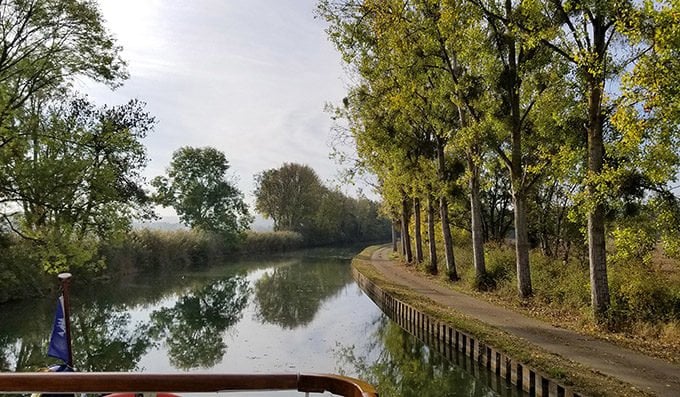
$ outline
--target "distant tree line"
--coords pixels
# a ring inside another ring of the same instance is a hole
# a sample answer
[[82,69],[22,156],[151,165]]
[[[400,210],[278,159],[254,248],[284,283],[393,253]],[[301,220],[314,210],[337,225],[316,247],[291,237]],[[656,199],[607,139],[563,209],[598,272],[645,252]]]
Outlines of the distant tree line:
[[256,199],[255,207],[257,211],[274,222],[274,231],[293,231],[301,234],[308,245],[386,240],[390,238],[390,222],[380,215],[378,203],[365,198],[353,199],[336,190],[332,190],[324,186],[315,171],[308,166],[292,163],[286,163],[279,168],[263,171],[255,177],[256,185],[255,193]]

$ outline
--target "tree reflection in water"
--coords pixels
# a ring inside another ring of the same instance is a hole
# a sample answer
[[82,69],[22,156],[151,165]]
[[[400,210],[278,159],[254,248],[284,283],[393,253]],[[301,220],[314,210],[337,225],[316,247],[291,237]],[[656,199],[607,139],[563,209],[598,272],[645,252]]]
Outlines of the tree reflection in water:
[[[80,371],[125,371],[138,369],[137,364],[152,344],[144,324],[132,324],[126,305],[103,305],[99,303],[89,303],[82,305],[75,305],[71,313],[74,365]],[[4,328],[0,330],[0,355],[0,371],[36,371],[58,361],[46,356],[50,329],[53,317],[50,304],[49,313],[42,308],[31,311],[32,321],[27,322],[11,321],[7,334]]]
[[129,371],[138,369],[137,365],[140,359],[148,350],[152,343],[148,334],[148,326],[144,324],[138,324],[131,326],[131,319],[126,307],[117,308],[109,305],[96,304],[79,307],[76,315],[72,316],[73,354],[75,367],[80,371],[90,372],[97,371]]
[[243,276],[234,276],[199,288],[186,294],[179,299],[173,307],[156,310],[151,315],[151,334],[158,338],[165,338],[170,362],[176,367],[182,369],[188,369],[201,367],[205,368],[212,367],[222,359],[227,347],[223,339],[223,332],[238,322],[241,318],[251,292],[248,282]]
[[305,261],[299,261],[287,266],[278,267],[263,275],[255,284],[255,299],[257,307],[257,318],[262,322],[278,325],[285,329],[294,329],[311,323],[323,302],[336,294],[352,280],[351,275],[345,261],[321,260],[316,259]]
[[354,346],[338,348],[337,352],[340,368],[350,368],[355,371],[358,377],[376,385],[381,397],[463,396],[470,397],[482,397],[513,396],[517,394],[512,390],[503,390],[499,392],[492,390],[483,379],[477,379],[463,369],[452,364],[438,353],[433,351],[420,341],[405,331],[385,316],[380,316],[377,331],[368,337],[369,351],[366,355],[356,356]]

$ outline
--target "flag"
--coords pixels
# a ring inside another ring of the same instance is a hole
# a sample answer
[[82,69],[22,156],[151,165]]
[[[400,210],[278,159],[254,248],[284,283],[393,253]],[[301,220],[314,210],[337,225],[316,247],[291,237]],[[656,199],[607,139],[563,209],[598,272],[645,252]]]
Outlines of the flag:
[[61,359],[64,363],[68,363],[69,359],[69,350],[66,332],[66,324],[64,304],[63,295],[58,297],[55,318],[47,355],[56,358]]

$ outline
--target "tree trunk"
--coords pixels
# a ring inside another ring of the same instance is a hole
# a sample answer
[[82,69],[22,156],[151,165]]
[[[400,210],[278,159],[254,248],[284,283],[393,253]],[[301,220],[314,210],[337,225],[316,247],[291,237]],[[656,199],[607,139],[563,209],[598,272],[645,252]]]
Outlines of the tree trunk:
[[524,194],[513,192],[513,201],[515,220],[515,234],[516,256],[516,262],[518,290],[519,294],[523,299],[532,296],[532,289],[529,264],[529,249],[528,232],[526,212],[526,199]]
[[[445,252],[445,257],[447,269],[447,273],[450,280],[455,281],[459,279],[457,272],[456,267],[453,249],[453,241],[450,229],[448,213],[448,205],[446,197],[442,195],[439,200],[440,206],[440,216]],[[439,176],[441,183],[447,183],[444,147],[444,139],[437,135],[436,137],[436,146]]]
[[[588,214],[588,240],[590,271],[592,309],[596,320],[601,323],[605,320],[610,304],[606,260],[605,221],[605,207],[596,196],[596,187],[589,183],[587,190],[589,197],[597,201]],[[604,155],[602,103],[604,83],[603,70],[602,75],[590,76],[588,83],[589,93],[588,158],[588,170],[592,178],[602,173]],[[606,46],[605,42],[606,30],[602,16],[597,15],[593,23],[593,40],[596,53],[600,65],[604,65]]]
[[397,244],[397,237],[396,222],[392,220],[391,225],[392,245],[392,251],[396,253],[398,249]]
[[[511,115],[511,156],[509,165],[511,177],[511,184],[514,210],[516,253],[516,268],[519,297],[526,298],[532,295],[532,290],[530,273],[528,232],[526,210],[526,199],[527,193],[525,183],[522,150],[522,121],[520,104],[521,100],[520,96],[521,82],[517,59],[516,44],[513,38],[509,38],[508,49],[508,93]],[[506,17],[511,17],[513,13],[511,0],[505,0]]]
[[453,249],[453,241],[449,224],[448,207],[447,199],[444,197],[440,197],[440,214],[443,238],[445,249],[445,255],[448,277],[451,281],[455,281],[459,280],[459,275],[458,277],[456,266]]
[[402,241],[404,257],[407,263],[412,263],[413,259],[411,245],[411,240],[409,230],[410,213],[409,212],[409,204],[408,199],[404,196],[402,203],[402,216],[401,220],[402,232]]
[[421,228],[421,216],[420,199],[416,197],[412,200],[414,200],[414,228],[415,250],[415,259],[416,263],[422,263],[424,258],[423,253],[422,239]]
[[[596,321],[601,322],[605,319],[610,303],[606,262],[605,221],[605,208],[603,204],[598,202],[588,214],[588,241],[592,308]],[[599,101],[600,103],[602,95],[599,83],[592,85],[589,104],[590,124],[588,131],[588,169],[591,175],[599,175],[602,170],[604,150]],[[593,199],[596,193],[593,191],[597,188],[591,185],[587,187],[589,196]]]
[[473,261],[475,270],[476,284],[479,285],[484,280],[486,273],[484,253],[484,237],[482,227],[482,208],[480,196],[479,169],[471,155],[468,155],[468,164],[471,174],[469,181],[471,213],[472,245],[473,251]]
[[429,193],[427,203],[427,213],[429,253],[430,260],[429,264],[428,269],[431,274],[438,274],[438,261],[436,249],[435,222],[434,197]]

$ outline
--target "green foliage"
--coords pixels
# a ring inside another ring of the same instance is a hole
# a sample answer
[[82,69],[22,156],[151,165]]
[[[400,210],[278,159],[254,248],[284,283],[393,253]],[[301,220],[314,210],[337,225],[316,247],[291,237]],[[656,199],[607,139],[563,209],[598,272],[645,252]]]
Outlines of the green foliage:
[[652,229],[653,225],[640,219],[632,219],[624,225],[619,225],[612,231],[612,235],[616,249],[611,256],[613,264],[638,263],[641,265],[648,264],[651,258],[651,252],[656,246],[658,239],[658,234],[656,230]]
[[242,194],[233,183],[226,180],[226,175],[229,165],[224,154],[213,148],[201,148],[183,147],[173,153],[173,158],[167,172],[167,177],[156,177],[151,184],[158,190],[154,198],[160,205],[171,206],[175,209],[183,223],[197,229],[221,235],[227,242],[234,243],[243,238],[243,234],[248,227],[252,220]]
[[[627,257],[620,256],[610,269],[610,289],[612,296],[612,306],[608,314],[607,325],[615,330],[630,330],[639,324],[657,324],[670,323],[680,320],[680,285],[669,280],[667,276],[650,265],[646,265],[635,256]],[[588,322],[590,314],[589,268],[581,261],[573,259],[566,262],[546,256],[535,250],[531,258],[533,265],[532,279],[536,286],[533,300],[530,304],[533,310],[576,318],[580,317],[582,323]],[[514,299],[514,280],[515,276],[513,251],[505,246],[487,246],[486,256],[488,279],[496,284],[496,294],[509,299]],[[463,272],[471,272],[469,268],[463,268]]]
[[0,142],[5,143],[16,137],[11,130],[5,130],[13,125],[13,117],[30,98],[49,97],[59,100],[74,78],[85,76],[116,88],[127,77],[126,64],[120,57],[121,50],[105,27],[103,18],[95,1],[65,0],[4,0],[0,6],[3,28],[0,32],[0,40],[3,44],[3,56],[0,64]]
[[25,112],[15,119],[14,131],[18,136],[0,151],[0,195],[7,201],[20,203],[21,211],[11,212],[13,206],[5,207],[2,215],[6,224],[17,234],[34,243],[36,257],[47,272],[60,272],[96,262],[95,253],[98,239],[115,239],[129,228],[132,219],[148,217],[152,210],[142,188],[143,180],[141,173],[147,162],[146,151],[141,141],[154,125],[154,119],[143,110],[143,104],[133,101],[121,106],[96,108],[86,98],[76,97],[61,102],[37,103],[37,109]]
[[611,277],[612,305],[610,316],[610,320],[615,327],[628,328],[638,322],[646,322],[651,323],[675,321],[680,320],[680,286],[671,284],[668,279],[661,274],[646,266],[634,262],[624,264],[613,268]]
[[280,168],[267,170],[255,176],[255,184],[256,210],[267,218],[271,218],[274,222],[274,230],[285,230],[301,232],[313,222],[313,218],[320,206],[321,197],[326,190],[315,171],[309,166],[292,163],[285,163]]
[[323,185],[314,170],[307,166],[296,164],[285,164],[279,168],[264,171],[256,176],[256,208],[263,215],[274,220],[274,230],[279,231],[292,231],[300,234],[308,245],[317,245],[387,239],[390,231],[388,222],[380,217],[377,204],[365,198],[353,199],[338,191],[331,190]]
[[544,256],[535,252],[532,258],[535,262],[535,272],[533,276],[537,286],[536,297],[540,302],[558,311],[587,312],[590,303],[589,272],[588,267],[577,261],[564,262]]
[[[507,210],[514,210],[519,292],[524,296],[530,296],[529,248],[540,247],[547,256],[569,262],[570,255],[582,249],[588,234],[593,286],[593,311],[597,317],[607,312],[608,301],[606,241],[615,241],[613,263],[643,260],[660,238],[671,255],[680,251],[677,211],[657,206],[655,195],[667,200],[680,168],[680,157],[676,149],[680,141],[680,94],[676,87],[680,76],[680,5],[676,2],[538,2],[473,2],[416,0],[342,1],[320,0],[317,12],[329,22],[328,35],[358,78],[340,107],[334,108],[334,117],[348,120],[343,137],[354,138],[358,159],[351,167],[376,174],[386,210],[394,219],[409,218],[408,209],[399,205],[403,200],[431,195],[450,199],[466,184],[472,206],[449,206],[453,225],[466,227],[461,218],[477,215],[478,193],[484,206],[484,237],[502,241],[510,228]],[[454,159],[468,164],[462,179],[449,166]],[[484,269],[479,255],[475,255],[475,268]],[[474,253],[479,253],[480,239],[475,238]],[[481,235],[476,221],[472,236]]]
[[45,292],[46,280],[43,268],[33,258],[34,249],[31,244],[10,234],[0,233],[0,251],[3,253],[0,256],[0,303],[29,297],[38,296]]
[[515,258],[513,250],[507,248],[501,245],[495,246],[487,246],[488,248],[486,252],[487,276],[490,281],[495,285],[500,285],[506,283],[512,283],[515,275]]

